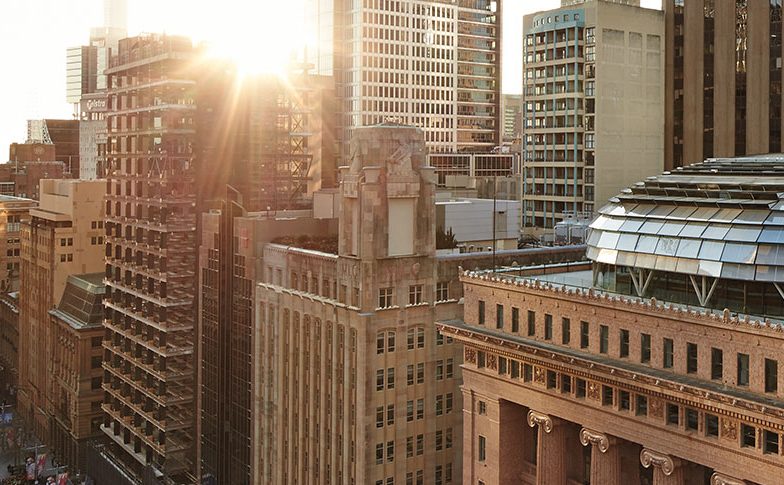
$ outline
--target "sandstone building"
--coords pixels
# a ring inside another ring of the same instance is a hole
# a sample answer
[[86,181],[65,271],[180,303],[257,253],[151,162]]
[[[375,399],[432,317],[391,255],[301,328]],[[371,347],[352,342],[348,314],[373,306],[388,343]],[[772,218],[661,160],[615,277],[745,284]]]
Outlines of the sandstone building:
[[51,420],[56,404],[54,389],[56,382],[52,377],[54,361],[52,357],[53,350],[58,344],[49,311],[61,300],[69,275],[101,271],[103,267],[104,240],[103,215],[104,181],[54,180],[42,180],[38,207],[30,210],[29,220],[23,220],[21,227],[21,276],[19,296],[19,379],[18,410],[42,441],[50,438]]
[[[357,155],[350,166],[341,168],[341,192],[318,194],[312,211],[245,213],[236,194],[203,216],[200,276],[198,461],[202,478],[209,473],[220,483],[393,483],[460,483],[459,351],[449,340],[438,336],[433,323],[436,319],[457,318],[461,314],[458,266],[485,267],[491,263],[491,253],[437,255],[435,249],[435,169],[425,166],[423,135],[417,128],[389,124],[358,129],[354,144]],[[498,251],[499,262],[568,261],[579,257],[584,247]]]
[[61,463],[67,463],[71,472],[86,471],[86,451],[87,441],[101,436],[100,426],[104,420],[101,405],[103,400],[102,379],[103,371],[102,367],[103,311],[102,299],[104,293],[103,272],[81,275],[70,275],[58,306],[50,310],[53,340],[50,358],[52,364],[53,398],[52,429],[47,442]]
[[439,323],[442,333],[464,343],[463,388],[463,483],[594,484],[778,484],[784,470],[784,409],[781,352],[784,309],[781,268],[783,222],[780,196],[784,183],[780,155],[767,157],[711,160],[648,179],[610,200],[593,223],[587,251],[588,263],[529,271],[464,272],[465,320]]

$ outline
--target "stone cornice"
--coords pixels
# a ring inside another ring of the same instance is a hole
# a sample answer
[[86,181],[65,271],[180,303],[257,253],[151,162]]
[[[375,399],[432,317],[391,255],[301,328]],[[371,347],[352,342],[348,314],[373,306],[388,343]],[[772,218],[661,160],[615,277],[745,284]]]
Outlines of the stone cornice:
[[[503,350],[509,350],[508,357],[529,362],[546,367],[553,367],[553,363],[560,365],[572,372],[583,373],[593,380],[609,383],[617,383],[620,378],[634,383],[641,389],[645,385],[674,393],[681,394],[681,397],[661,394],[668,400],[685,404],[696,408],[709,409],[715,413],[720,410],[702,403],[708,398],[716,403],[739,410],[735,412],[721,410],[721,414],[753,423],[777,429],[784,429],[783,425],[766,422],[748,415],[749,411],[779,419],[784,419],[784,408],[771,406],[722,393],[707,390],[696,386],[615,367],[609,364],[599,363],[584,357],[567,355],[561,352],[543,349],[531,344],[514,342],[509,339],[488,335],[479,329],[475,330],[462,323],[460,327],[444,322],[437,322],[436,326],[439,331],[448,334],[473,346],[497,353],[504,353]],[[526,358],[520,358],[519,353],[527,354]],[[690,396],[694,401],[688,400]]]
[[605,306],[611,305],[620,310],[649,314],[658,314],[674,320],[683,321],[687,318],[693,323],[727,327],[731,330],[739,330],[780,339],[784,339],[784,325],[766,320],[753,319],[747,315],[742,318],[735,316],[727,309],[720,313],[689,308],[682,305],[658,302],[655,298],[645,299],[610,294],[588,288],[567,288],[562,285],[555,285],[537,280],[524,279],[494,276],[485,272],[465,271],[460,275],[460,282],[512,288],[521,288],[539,293],[546,293],[546,296],[573,301],[578,298],[589,304]]

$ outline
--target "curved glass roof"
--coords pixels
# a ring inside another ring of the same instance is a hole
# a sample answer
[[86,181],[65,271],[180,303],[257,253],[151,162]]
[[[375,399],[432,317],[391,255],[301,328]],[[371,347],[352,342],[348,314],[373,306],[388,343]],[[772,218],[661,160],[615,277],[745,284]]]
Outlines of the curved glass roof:
[[593,261],[615,265],[740,280],[784,281],[784,154],[774,154],[751,157],[712,159],[646,179],[623,191],[602,208],[590,226],[587,255]]

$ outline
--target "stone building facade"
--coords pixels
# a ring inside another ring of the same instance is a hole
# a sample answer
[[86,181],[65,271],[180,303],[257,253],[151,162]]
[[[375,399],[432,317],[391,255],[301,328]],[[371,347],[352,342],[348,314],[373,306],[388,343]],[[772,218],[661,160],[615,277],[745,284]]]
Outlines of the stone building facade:
[[103,420],[101,405],[103,400],[102,379],[103,306],[102,301],[105,290],[102,272],[84,275],[70,275],[58,306],[50,311],[53,336],[53,343],[50,358],[52,362],[53,398],[54,403],[50,437],[47,442],[61,463],[67,464],[72,473],[87,470],[86,455],[87,440],[101,436],[100,426]]
[[[784,401],[782,397],[782,306],[775,255],[779,250],[780,217],[778,188],[784,181],[776,167],[780,156],[755,159],[712,160],[644,181],[616,196],[593,223],[586,254],[592,262],[528,272],[466,272],[460,277],[464,285],[464,320],[439,323],[442,333],[463,343],[464,483],[593,484],[778,484],[784,470]],[[760,203],[752,209],[743,201],[751,195]]]
[[42,180],[38,207],[30,210],[30,220],[21,224],[21,279],[19,297],[19,384],[18,406],[20,414],[31,424],[38,437],[44,441],[49,435],[50,421],[55,404],[53,388],[55,381],[51,379],[53,362],[51,358],[55,335],[48,311],[61,299],[69,275],[100,271],[103,267],[104,242],[103,217],[103,194],[106,187],[102,181],[56,180]]

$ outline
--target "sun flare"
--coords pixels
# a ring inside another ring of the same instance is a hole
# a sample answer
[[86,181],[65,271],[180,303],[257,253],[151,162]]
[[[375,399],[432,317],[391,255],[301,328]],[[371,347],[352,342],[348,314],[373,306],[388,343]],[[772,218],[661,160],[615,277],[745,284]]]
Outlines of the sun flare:
[[207,44],[209,53],[217,57],[233,60],[240,72],[247,75],[266,73],[283,74],[294,57],[301,59],[306,40],[302,0],[278,2],[235,0],[225,0],[217,3],[220,7],[204,12],[208,17],[199,22],[202,26],[201,36]]

